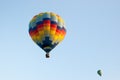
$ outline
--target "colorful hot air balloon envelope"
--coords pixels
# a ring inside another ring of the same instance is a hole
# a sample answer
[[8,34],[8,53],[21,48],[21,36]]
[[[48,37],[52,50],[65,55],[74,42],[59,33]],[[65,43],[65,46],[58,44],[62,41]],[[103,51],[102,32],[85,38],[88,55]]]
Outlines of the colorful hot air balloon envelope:
[[66,34],[66,30],[64,22],[62,18],[58,15],[54,13],[50,12],[44,12],[42,13],[37,14],[39,15],[35,15],[32,19],[29,24],[29,33],[33,41],[41,48],[46,52],[46,58],[49,58],[49,53],[52,49],[56,47],[56,45],[58,45],[64,38]]
[[102,76],[102,74],[101,70],[98,70],[97,73],[99,76]]

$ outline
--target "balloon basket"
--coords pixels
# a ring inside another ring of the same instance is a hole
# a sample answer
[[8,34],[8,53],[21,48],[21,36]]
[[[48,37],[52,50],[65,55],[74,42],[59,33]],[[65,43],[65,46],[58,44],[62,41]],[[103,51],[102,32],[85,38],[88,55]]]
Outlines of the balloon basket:
[[50,58],[50,57],[49,53],[46,53],[46,58]]

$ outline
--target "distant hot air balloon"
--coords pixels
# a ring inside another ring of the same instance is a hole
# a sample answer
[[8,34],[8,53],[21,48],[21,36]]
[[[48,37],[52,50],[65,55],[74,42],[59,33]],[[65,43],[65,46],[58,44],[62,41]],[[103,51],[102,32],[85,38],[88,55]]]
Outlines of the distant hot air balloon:
[[29,33],[33,41],[41,48],[46,52],[46,58],[49,58],[49,53],[52,49],[56,47],[56,45],[58,45],[64,38],[66,34],[66,31],[64,22],[62,18],[58,15],[54,13],[50,12],[42,12],[44,13],[39,13],[39,14],[34,16],[30,22],[29,25]]
[[101,70],[98,70],[97,73],[99,76],[102,76],[102,74]]

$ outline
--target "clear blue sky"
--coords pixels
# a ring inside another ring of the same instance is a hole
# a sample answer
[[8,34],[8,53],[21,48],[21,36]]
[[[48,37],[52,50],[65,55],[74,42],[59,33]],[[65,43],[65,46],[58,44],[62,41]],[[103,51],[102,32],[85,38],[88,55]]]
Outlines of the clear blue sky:
[[[0,59],[0,80],[120,80],[120,0],[1,0],[0,3]],[[31,39],[28,33],[28,24],[32,17],[40,12],[45,12],[50,11],[59,14],[65,21],[67,30],[67,34],[65,38],[62,43],[58,45],[55,49],[51,51],[51,58],[46,60],[45,56],[45,52],[36,45]],[[103,77],[99,77],[96,73],[98,69],[102,69],[103,73]]]

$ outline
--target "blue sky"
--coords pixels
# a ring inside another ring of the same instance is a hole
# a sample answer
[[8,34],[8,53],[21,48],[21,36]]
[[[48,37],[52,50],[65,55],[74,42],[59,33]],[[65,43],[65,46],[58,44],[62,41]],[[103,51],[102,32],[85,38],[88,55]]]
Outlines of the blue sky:
[[[1,25],[0,38],[0,80],[120,80],[120,43],[120,1],[118,0],[63,0],[65,1],[59,0],[0,0],[0,21]],[[51,51],[51,58],[46,60],[45,56],[45,52],[36,45],[31,39],[28,33],[28,28],[29,22],[33,16],[41,12],[45,12],[50,11],[59,14],[65,21],[67,30],[67,34],[65,38],[62,43],[58,45],[55,49]],[[103,72],[103,76],[99,77],[96,72],[100,68]]]

